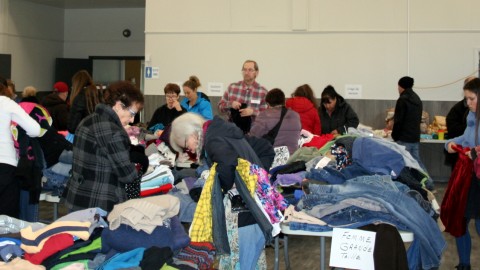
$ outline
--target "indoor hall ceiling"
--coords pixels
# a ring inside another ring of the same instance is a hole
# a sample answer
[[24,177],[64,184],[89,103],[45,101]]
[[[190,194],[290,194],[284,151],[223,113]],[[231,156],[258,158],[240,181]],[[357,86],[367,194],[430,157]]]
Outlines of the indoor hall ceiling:
[[112,8],[145,8],[145,0],[23,0],[30,2],[38,4],[50,6],[67,9],[89,9]]

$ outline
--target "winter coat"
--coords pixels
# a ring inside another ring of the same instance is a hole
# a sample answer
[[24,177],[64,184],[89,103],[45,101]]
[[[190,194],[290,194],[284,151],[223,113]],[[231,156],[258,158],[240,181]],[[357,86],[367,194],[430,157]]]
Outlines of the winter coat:
[[[300,133],[302,128],[299,114],[293,110],[287,109],[287,113],[285,115],[273,145],[274,147],[281,146],[287,146],[291,155],[294,152],[298,149],[298,141],[300,138]],[[271,107],[273,108],[268,108],[260,113],[256,118],[255,122],[254,122],[250,131],[250,135],[258,137],[261,137],[269,132],[279,122],[281,114],[281,107]]]
[[314,105],[311,101],[304,97],[294,97],[286,100],[286,107],[291,109],[296,112],[300,115],[301,124],[303,129],[308,131],[315,135],[321,135],[321,127],[320,118],[317,110]]
[[60,131],[67,130],[68,123],[69,117],[69,107],[66,101],[60,98],[57,93],[54,92],[46,96],[43,100],[42,104],[49,112],[53,120],[53,124],[52,125],[55,129]]
[[70,107],[70,112],[69,116],[68,129],[69,133],[74,134],[75,134],[77,128],[81,121],[86,117],[91,114],[88,109],[87,102],[86,92],[86,88],[83,88],[78,94],[73,101]]
[[420,141],[420,125],[422,116],[423,106],[422,102],[417,94],[411,89],[405,89],[400,95],[396,103],[394,117],[394,124],[391,135],[394,141],[400,141],[410,143],[416,143]]
[[67,184],[65,192],[66,196],[66,204],[69,209],[77,210],[94,207],[98,207],[108,212],[112,210],[114,205],[126,201],[127,197],[125,189],[125,184],[130,183],[138,176],[135,166],[130,160],[130,140],[117,115],[110,106],[103,104],[98,104],[94,113],[86,117],[78,127],[75,137],[73,153],[73,158],[72,175]]
[[319,111],[321,124],[321,130],[322,134],[326,134],[331,133],[334,129],[340,134],[345,134],[348,130],[349,127],[357,128],[359,124],[359,119],[355,111],[351,107],[344,99],[343,97],[339,96],[337,98],[335,110],[329,115],[323,104],[319,107]]
[[216,161],[217,165],[216,169],[220,181],[220,185],[225,193],[226,192],[231,189],[234,183],[235,172],[239,157],[245,159],[254,164],[261,165],[261,161],[245,138],[242,130],[232,123],[226,121],[216,115],[209,125],[206,132],[204,140],[204,154],[210,168]]
[[205,119],[209,120],[213,119],[213,114],[211,104],[207,96],[207,98],[203,97],[205,96],[201,92],[197,92],[198,97],[195,104],[192,106],[189,105],[189,101],[188,98],[184,98],[180,103],[182,107],[186,109],[189,112],[191,112],[199,114],[205,118]]

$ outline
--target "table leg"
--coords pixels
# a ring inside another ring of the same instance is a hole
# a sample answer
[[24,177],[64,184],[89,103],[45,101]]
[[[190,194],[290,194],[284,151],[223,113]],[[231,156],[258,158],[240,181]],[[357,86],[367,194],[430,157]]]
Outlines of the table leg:
[[290,269],[290,265],[288,251],[288,238],[287,234],[284,234],[284,239],[283,237],[284,245],[284,253],[286,269],[288,269],[286,270]]
[[275,237],[274,250],[274,270],[278,270],[279,268],[279,237],[277,236]]
[[326,264],[325,259],[325,238],[326,237],[322,236],[320,238],[320,245],[321,261],[321,270],[325,270],[325,262]]

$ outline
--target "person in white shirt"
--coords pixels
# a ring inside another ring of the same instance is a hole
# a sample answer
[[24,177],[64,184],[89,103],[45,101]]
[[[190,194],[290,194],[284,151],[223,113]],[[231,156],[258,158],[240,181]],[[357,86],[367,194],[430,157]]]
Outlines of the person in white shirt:
[[[0,156],[0,215],[6,215],[17,218],[19,213],[19,204],[20,186],[14,179],[14,175],[18,160],[14,144],[13,136],[11,126],[13,121],[25,130],[30,137],[36,137],[41,136],[41,129],[39,124],[32,118],[14,101],[8,95],[8,89],[5,84],[0,83]],[[5,81],[0,79],[0,82]]]

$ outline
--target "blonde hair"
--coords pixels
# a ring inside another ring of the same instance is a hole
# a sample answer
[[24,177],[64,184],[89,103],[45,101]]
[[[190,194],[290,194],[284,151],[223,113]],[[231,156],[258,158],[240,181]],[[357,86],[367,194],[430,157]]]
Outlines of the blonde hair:
[[28,87],[25,87],[22,93],[22,97],[24,98],[28,97],[32,97],[36,96],[37,90],[35,87],[31,86],[26,86]]
[[192,135],[197,136],[198,140],[198,144],[196,152],[198,158],[203,144],[203,125],[207,120],[200,115],[195,113],[185,113],[175,118],[171,125],[170,140],[170,145],[176,152],[183,153],[187,139]]

